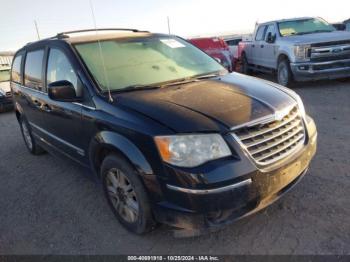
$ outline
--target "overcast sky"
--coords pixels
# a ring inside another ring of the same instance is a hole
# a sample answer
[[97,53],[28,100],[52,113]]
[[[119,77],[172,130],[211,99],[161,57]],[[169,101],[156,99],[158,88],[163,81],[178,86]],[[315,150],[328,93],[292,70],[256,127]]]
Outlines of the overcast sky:
[[[250,33],[254,28],[255,22],[262,22],[275,19],[305,16],[320,16],[330,22],[337,22],[350,18],[350,0],[344,0],[327,1],[321,0],[241,0],[237,1],[231,0],[134,0],[91,0],[95,11],[97,27],[125,27],[142,29],[154,32],[167,32],[167,16],[170,16],[171,33],[185,37],[208,34],[233,33]],[[41,37],[46,37],[54,35],[59,32],[84,28],[93,28],[93,22],[89,0],[0,0],[1,21],[0,26],[0,51],[15,50],[22,46],[26,43],[37,39],[34,23],[36,19]]]

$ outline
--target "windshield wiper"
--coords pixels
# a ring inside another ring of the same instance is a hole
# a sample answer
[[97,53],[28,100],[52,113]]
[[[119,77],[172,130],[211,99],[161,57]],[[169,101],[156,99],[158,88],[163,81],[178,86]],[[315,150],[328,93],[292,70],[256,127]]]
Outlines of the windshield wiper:
[[195,76],[183,78],[162,84],[145,85],[139,84],[130,85],[116,90],[110,90],[113,92],[120,92],[129,91],[144,90],[155,89],[165,87],[176,85],[184,84],[210,78],[221,76],[223,74],[220,72],[212,72],[214,73],[195,75]]
[[214,72],[216,73],[213,73],[197,75],[190,77],[184,78],[174,81],[161,85],[161,87],[166,87],[176,85],[185,84],[189,83],[194,82],[205,79],[217,77],[223,75],[219,72]]
[[325,30],[317,30],[310,32],[313,33],[323,33],[324,31],[324,33],[328,32],[332,32],[335,30],[327,30],[323,29]]
[[117,92],[122,91],[120,92],[129,91],[144,90],[155,89],[160,88],[160,86],[154,85],[149,85],[133,84],[135,85],[130,85],[117,90],[112,90],[113,92],[115,91]]
[[334,32],[330,30],[314,30],[316,31],[302,32],[294,32],[290,34],[286,35],[287,36],[303,35],[308,34],[318,33],[329,32]]
[[198,79],[201,80],[201,79],[205,79],[217,77],[223,75],[220,73],[210,73],[212,74],[201,75],[194,78]]
[[284,36],[290,36],[303,35],[313,33],[311,32],[294,32],[292,33],[291,33],[287,35]]
[[196,78],[184,78],[176,81],[174,81],[161,85],[161,87],[166,87],[176,85],[185,84],[198,81],[198,79]]

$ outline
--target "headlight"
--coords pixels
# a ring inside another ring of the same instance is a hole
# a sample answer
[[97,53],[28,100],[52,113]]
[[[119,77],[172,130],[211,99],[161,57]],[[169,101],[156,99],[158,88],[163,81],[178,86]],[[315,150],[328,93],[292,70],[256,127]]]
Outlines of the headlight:
[[294,53],[296,60],[301,61],[299,60],[303,60],[304,61],[309,59],[310,57],[309,50],[311,50],[311,46],[309,45],[295,45],[294,48]]
[[193,167],[198,166],[208,161],[224,157],[231,155],[231,152],[221,135],[217,134],[199,134],[197,135],[185,135],[163,136],[159,136],[155,137],[155,141],[163,161],[176,166],[187,167]]

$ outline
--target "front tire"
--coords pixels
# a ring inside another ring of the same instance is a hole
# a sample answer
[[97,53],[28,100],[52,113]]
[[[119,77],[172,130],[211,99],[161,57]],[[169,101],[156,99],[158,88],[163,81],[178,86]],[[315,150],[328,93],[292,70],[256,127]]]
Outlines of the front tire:
[[155,226],[155,222],[152,216],[151,207],[146,191],[134,167],[121,157],[115,154],[113,154],[106,157],[103,162],[101,168],[101,175],[103,182],[103,188],[108,202],[113,212],[121,224],[128,230],[137,234],[143,234],[152,230]]
[[39,155],[45,153],[45,151],[39,146],[34,138],[28,123],[26,119],[24,117],[20,117],[19,121],[21,133],[24,140],[26,146],[30,153],[34,155]]
[[290,87],[293,83],[293,76],[292,71],[291,71],[289,62],[287,59],[283,59],[278,63],[277,74],[277,80],[279,84],[283,86]]

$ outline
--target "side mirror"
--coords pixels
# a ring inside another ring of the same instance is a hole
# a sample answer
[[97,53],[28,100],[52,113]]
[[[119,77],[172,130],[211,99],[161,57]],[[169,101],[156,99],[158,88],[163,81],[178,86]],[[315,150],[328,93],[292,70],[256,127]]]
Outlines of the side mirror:
[[66,80],[61,80],[63,81],[57,81],[53,82],[48,85],[48,95],[50,99],[57,101],[66,102],[70,102],[79,100],[79,98],[77,97],[75,89],[72,83]]
[[275,41],[276,36],[274,34],[273,36],[271,32],[269,32],[267,36],[266,42],[269,43],[274,43]]

